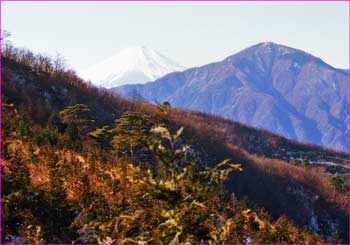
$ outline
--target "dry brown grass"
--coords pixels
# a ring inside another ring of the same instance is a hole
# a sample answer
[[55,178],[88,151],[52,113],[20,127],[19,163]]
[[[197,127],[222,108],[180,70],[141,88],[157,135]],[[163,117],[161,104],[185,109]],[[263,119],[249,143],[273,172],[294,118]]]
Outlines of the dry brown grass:
[[[253,154],[244,149],[244,143],[250,144],[243,140],[234,145],[232,142],[232,134],[240,134],[239,130],[247,130],[254,131],[262,137],[266,136],[266,140],[270,143],[269,147],[276,146],[280,140],[287,140],[264,130],[259,130],[215,116],[178,109],[173,109],[169,114],[170,121],[179,125],[184,125],[189,134],[202,144],[207,144],[205,148],[209,150],[209,154],[218,152],[223,155],[217,158],[229,157],[237,162],[254,167],[264,173],[283,179],[301,184],[319,195],[328,203],[337,207],[344,213],[348,213],[348,207],[349,193],[345,195],[336,190],[328,184],[328,175],[323,167],[310,166],[306,167],[294,166],[282,160],[269,158],[262,155]],[[334,151],[329,151],[317,146],[305,144],[300,146],[310,150],[322,151],[330,154],[345,154]],[[291,145],[295,144],[298,147],[301,145],[293,141],[289,141]]]
[[45,164],[41,163],[37,165],[31,164],[29,165],[29,169],[31,181],[31,184],[34,186],[47,186],[49,183],[49,170]]
[[246,152],[245,155],[251,162],[254,166],[263,171],[274,176],[278,176],[290,181],[300,183],[305,187],[315,192],[321,196],[328,203],[336,205],[344,213],[348,212],[348,204],[349,194],[345,195],[342,193],[336,190],[328,184],[328,176],[324,168],[315,166],[305,167],[295,166],[288,163],[284,161],[276,159],[272,159],[251,154]]

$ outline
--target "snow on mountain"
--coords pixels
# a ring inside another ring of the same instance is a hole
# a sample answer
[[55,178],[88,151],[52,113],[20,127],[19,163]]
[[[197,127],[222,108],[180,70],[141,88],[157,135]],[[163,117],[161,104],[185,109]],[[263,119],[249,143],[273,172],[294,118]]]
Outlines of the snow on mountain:
[[132,47],[121,50],[113,56],[101,62],[96,64],[84,71],[80,74],[83,78],[90,81],[97,86],[108,88],[114,87],[126,84],[141,84],[146,82],[155,80],[171,72],[184,70],[184,68],[168,58],[154,50],[147,47],[142,46],[140,47]]

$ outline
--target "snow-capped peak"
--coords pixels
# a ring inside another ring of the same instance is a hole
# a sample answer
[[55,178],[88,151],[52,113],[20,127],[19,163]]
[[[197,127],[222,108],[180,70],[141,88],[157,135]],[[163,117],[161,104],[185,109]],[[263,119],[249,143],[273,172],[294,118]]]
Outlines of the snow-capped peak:
[[96,85],[108,88],[129,84],[143,83],[155,80],[171,72],[184,70],[184,68],[173,61],[154,50],[144,46],[138,46],[136,47],[130,47],[120,51],[111,57],[93,66],[80,74],[83,78],[89,80]]

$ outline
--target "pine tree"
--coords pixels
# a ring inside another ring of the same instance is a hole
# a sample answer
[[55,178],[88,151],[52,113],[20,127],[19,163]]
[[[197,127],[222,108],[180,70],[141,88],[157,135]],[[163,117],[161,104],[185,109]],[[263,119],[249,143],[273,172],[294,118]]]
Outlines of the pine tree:
[[50,188],[50,192],[51,192],[55,195],[60,195],[65,196],[65,191],[63,187],[62,176],[62,174],[58,166],[58,157],[54,151],[50,151],[47,156],[47,163],[49,168]]
[[66,107],[65,109],[59,112],[60,117],[61,117],[63,122],[69,125],[73,125],[77,128],[80,135],[84,136],[92,125],[94,121],[92,117],[91,111],[89,107],[83,104],[77,104],[75,105]]
[[135,159],[135,149],[143,145],[142,143],[149,137],[151,128],[155,125],[161,122],[161,120],[148,115],[137,112],[125,112],[120,118],[115,121],[116,125],[113,130],[116,134],[113,138],[112,143],[117,152],[124,154],[128,153],[133,162]]
[[308,164],[310,164],[307,156],[304,156],[302,160],[301,161],[300,165],[303,167],[306,167],[310,165]]
[[22,116],[16,121],[16,131],[18,135],[23,137],[27,137],[31,135],[31,129],[30,131],[29,121],[26,117]]
[[344,193],[346,193],[348,189],[348,187],[346,183],[340,176],[336,175],[335,176],[331,176],[328,178],[328,182],[334,189]]
[[296,161],[293,159],[289,161],[290,164],[295,166],[296,165]]
[[30,184],[30,175],[29,170],[23,158],[23,154],[20,150],[16,150],[12,156],[10,160],[9,170],[11,171],[10,177],[13,181],[16,188],[16,189],[23,190],[27,190]]
[[79,147],[79,145],[81,138],[79,134],[79,130],[78,129],[74,123],[68,123],[68,124],[63,135],[62,143],[64,148],[73,149]]
[[47,124],[47,126],[48,128],[53,130],[56,129],[61,133],[63,133],[65,129],[66,126],[62,121],[58,113],[57,112],[53,112],[49,118]]
[[103,126],[102,128],[98,128],[93,131],[89,133],[90,137],[91,137],[96,140],[96,141],[102,149],[104,149],[110,147],[110,141],[112,140],[113,136],[113,130],[108,126]]

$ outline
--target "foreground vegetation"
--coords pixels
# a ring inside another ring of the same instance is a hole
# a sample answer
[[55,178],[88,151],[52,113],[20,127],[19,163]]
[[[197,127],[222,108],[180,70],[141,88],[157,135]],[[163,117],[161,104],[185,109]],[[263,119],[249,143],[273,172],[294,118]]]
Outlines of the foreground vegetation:
[[[261,157],[265,151],[267,156],[282,144],[292,147],[293,143],[268,133],[262,133],[254,129],[203,114],[171,109],[168,104],[156,106],[124,99],[105,91],[101,91],[79,79],[72,71],[64,69],[60,60],[53,61],[10,46],[2,53],[3,75],[3,111],[2,172],[3,226],[2,241],[8,243],[196,243],[312,243],[335,242],[347,236],[347,188],[337,179],[329,179],[322,168],[310,166],[300,167],[280,160]],[[327,219],[339,220],[339,237],[337,231],[311,230],[295,226],[291,219],[298,221],[297,213],[306,207],[288,204],[290,194],[305,198],[300,201],[303,205],[316,196],[323,211],[327,211]],[[324,154],[343,157],[343,153],[329,152],[317,148],[294,144],[295,147],[318,150]],[[267,140],[263,143],[258,140],[262,138]],[[242,196],[248,195],[250,202]],[[323,236],[314,232],[320,231]]]
[[[44,127],[33,127],[19,114],[14,113],[14,118],[7,117],[4,124],[4,135],[7,136],[4,147],[5,168],[3,178],[3,182],[6,187],[3,194],[4,242],[40,243],[48,242],[103,243],[244,243],[250,241],[261,243],[321,243],[325,241],[319,236],[295,227],[284,217],[272,222],[271,217],[261,209],[251,209],[246,200],[239,200],[233,195],[225,191],[222,184],[226,181],[232,171],[242,171],[241,165],[225,160],[211,167],[205,167],[196,159],[195,154],[182,138],[183,128],[172,134],[162,122],[164,118],[154,118],[146,114],[127,112],[117,119],[115,129],[97,128],[89,134],[96,141],[90,142],[87,136],[88,128],[91,121],[88,106],[76,105],[67,108],[57,115],[53,115]],[[16,110],[12,107],[5,115]]]

